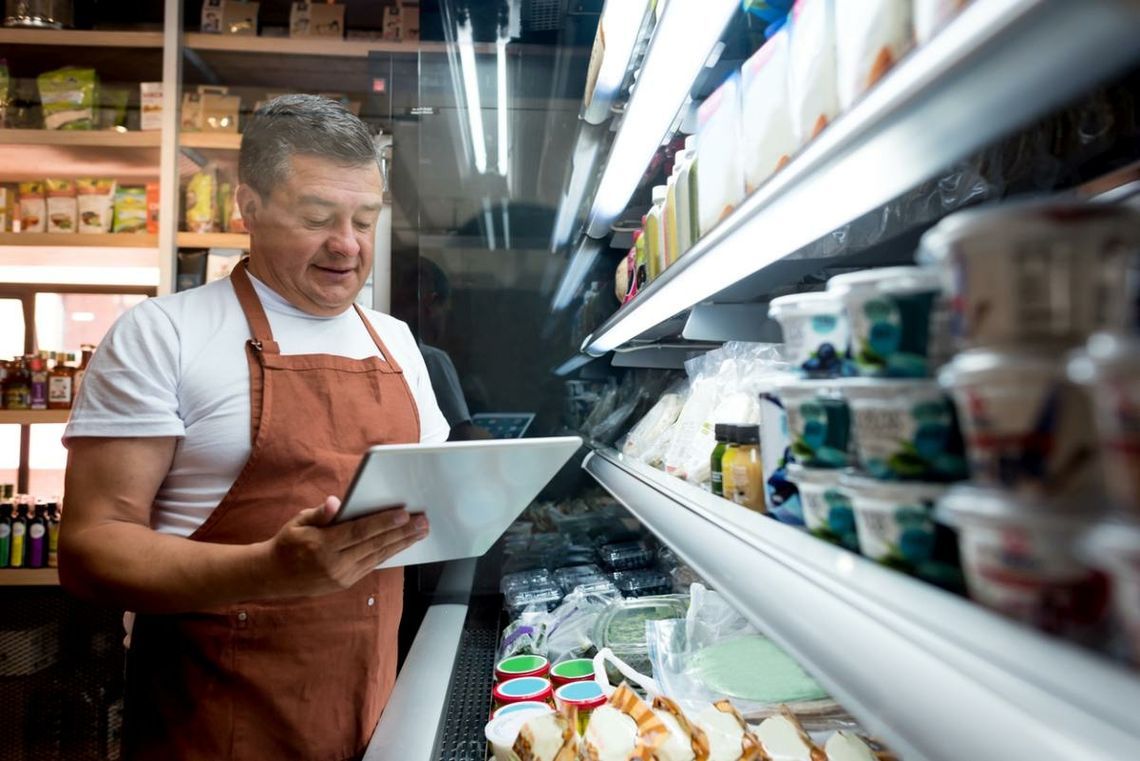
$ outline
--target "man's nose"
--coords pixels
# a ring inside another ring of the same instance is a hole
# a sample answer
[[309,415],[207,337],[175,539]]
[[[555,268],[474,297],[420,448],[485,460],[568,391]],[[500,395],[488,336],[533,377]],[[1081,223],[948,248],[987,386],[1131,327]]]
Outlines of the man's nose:
[[345,256],[355,256],[360,253],[361,247],[350,219],[342,224],[338,225],[331,231],[327,244],[328,249],[333,253]]

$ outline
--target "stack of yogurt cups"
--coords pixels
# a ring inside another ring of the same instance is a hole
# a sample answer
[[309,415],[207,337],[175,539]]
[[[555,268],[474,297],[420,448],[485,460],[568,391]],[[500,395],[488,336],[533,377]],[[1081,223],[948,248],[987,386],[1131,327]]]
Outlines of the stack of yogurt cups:
[[1136,335],[1140,214],[1125,207],[1070,201],[1042,200],[981,207],[949,216],[923,236],[917,260],[939,275],[950,306],[950,334],[957,354],[937,375],[953,398],[963,426],[971,484],[954,488],[940,500],[937,517],[957,529],[968,594],[978,602],[1015,619],[1088,644],[1102,644],[1111,593],[1133,657],[1140,659],[1140,374],[1140,347]]
[[962,585],[954,535],[934,521],[935,506],[950,484],[967,476],[962,440],[952,402],[933,376],[949,354],[949,310],[938,269],[912,266],[865,270],[831,278],[826,291],[787,295],[772,301],[768,313],[782,325],[788,355],[802,377],[780,385],[776,390],[786,412],[792,453],[797,460],[787,473],[798,489],[806,528],[815,535],[858,552],[875,561],[958,591]]

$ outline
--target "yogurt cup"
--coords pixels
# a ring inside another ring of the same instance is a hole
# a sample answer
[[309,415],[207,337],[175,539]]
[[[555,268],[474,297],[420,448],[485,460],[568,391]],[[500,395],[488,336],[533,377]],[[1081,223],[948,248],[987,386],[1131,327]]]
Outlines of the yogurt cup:
[[594,680],[595,674],[592,659],[580,658],[561,661],[550,668],[550,677],[555,688],[574,682]]
[[803,509],[797,487],[788,477],[788,466],[795,461],[790,444],[788,417],[783,403],[775,392],[774,384],[765,384],[759,393],[760,421],[760,443],[761,465],[764,481],[765,503],[768,514],[783,523],[799,526],[804,525]]
[[833,277],[828,281],[828,292],[842,300],[850,329],[849,355],[859,375],[879,377],[924,378],[930,376],[950,355],[948,308],[943,292],[942,276],[937,269],[921,267],[891,267],[859,271]]
[[1022,497],[992,489],[962,486],[953,488],[939,503],[935,517],[958,530],[962,563],[969,596],[981,604],[1007,616],[1042,629],[1081,640],[1096,641],[1107,612],[1107,585],[1103,576],[1089,569],[1077,556],[1076,539],[1096,516],[1087,510],[1066,510],[1053,503],[1028,502]]
[[815,536],[853,551],[859,551],[859,543],[853,506],[849,494],[840,484],[842,471],[830,469],[806,468],[796,463],[788,466],[788,477],[796,485],[800,496],[805,525],[808,531]]
[[1140,339],[1101,332],[1090,338],[1086,351],[1076,355],[1069,363],[1068,372],[1070,379],[1087,386],[1093,408],[1096,432],[1107,492],[1114,503],[1134,516],[1140,515]]
[[987,350],[977,349],[961,353],[939,373],[939,381],[952,395],[962,427],[973,482],[1021,491],[1032,495],[1088,498],[1097,491],[1099,479],[1091,409],[1086,393],[1068,381],[1063,360],[1058,359],[1057,352],[1046,349]]
[[825,292],[810,292],[787,295],[773,299],[769,305],[768,315],[781,325],[788,359],[806,378],[830,378],[844,375],[845,356],[849,340],[848,324],[842,301],[833,294]]
[[860,468],[872,477],[885,480],[907,480],[937,482],[961,480],[967,476],[962,440],[952,404],[935,381],[919,380],[848,379],[835,382],[851,411],[851,425],[854,448]]
[[493,697],[496,707],[501,707],[512,703],[525,701],[546,702],[550,700],[552,695],[552,686],[549,680],[541,677],[521,677],[500,682],[493,687]]
[[595,709],[607,702],[607,698],[600,684],[595,681],[582,681],[564,685],[555,690],[554,697],[556,707],[560,710],[569,707],[575,708],[577,720],[577,730],[579,735],[584,736],[590,717]]
[[1081,342],[1096,330],[1125,328],[1135,322],[1136,294],[1128,274],[1140,250],[1140,212],[1119,205],[1048,201],[1034,201],[985,206],[949,215],[921,238],[918,260],[939,266],[953,307],[951,331],[960,348],[1046,341]]
[[550,670],[550,664],[548,659],[540,655],[525,654],[505,658],[495,666],[495,679],[500,682],[511,679],[522,677],[546,677]]
[[842,468],[852,464],[850,449],[850,412],[844,399],[837,394],[832,382],[810,381],[796,381],[778,385],[776,393],[784,407],[787,417],[791,453],[795,461],[810,467]]
[[1111,583],[1111,594],[1116,620],[1134,663],[1140,664],[1140,524],[1133,520],[1111,520],[1097,525],[1084,536],[1080,545],[1081,554],[1089,564],[1109,574]]
[[521,701],[514,703],[510,703],[495,710],[492,714],[492,718],[496,718],[515,713],[530,711],[537,711],[541,713],[553,710],[549,703],[536,701]]
[[933,513],[936,502],[946,492],[947,487],[936,484],[909,482],[889,482],[847,475],[841,479],[842,488],[849,496],[853,508],[860,554],[879,563],[908,572],[914,572],[935,560],[936,530]]
[[520,761],[513,749],[514,744],[524,724],[531,718],[551,711],[550,707],[543,705],[543,712],[535,709],[521,710],[500,715],[488,722],[485,728],[485,737],[492,747],[494,760],[499,761]]

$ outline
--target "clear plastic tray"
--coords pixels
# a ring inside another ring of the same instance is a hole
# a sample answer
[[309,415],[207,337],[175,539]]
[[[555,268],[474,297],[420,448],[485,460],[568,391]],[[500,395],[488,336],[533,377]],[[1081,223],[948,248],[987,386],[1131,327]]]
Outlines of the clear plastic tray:
[[631,571],[618,571],[612,574],[613,582],[621,594],[625,597],[640,597],[669,594],[673,592],[673,580],[669,574],[656,570],[647,569]]
[[631,541],[604,545],[599,552],[599,561],[611,571],[620,571],[646,568],[652,565],[654,557],[652,552],[642,541]]

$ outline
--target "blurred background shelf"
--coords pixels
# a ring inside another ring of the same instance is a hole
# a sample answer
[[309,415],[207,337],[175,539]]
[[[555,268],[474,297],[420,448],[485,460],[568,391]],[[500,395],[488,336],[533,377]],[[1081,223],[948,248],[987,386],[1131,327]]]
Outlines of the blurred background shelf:
[[250,241],[248,234],[240,233],[202,233],[180,232],[177,235],[177,247],[182,248],[221,248],[248,249]]
[[70,414],[70,410],[0,410],[0,424],[16,424],[20,425],[41,424],[58,424],[67,422]]
[[161,146],[161,131],[73,130],[19,129],[0,129],[0,144],[37,145],[88,147],[132,148],[144,147],[157,148]]
[[241,134],[234,133],[185,132],[180,135],[179,142],[180,146],[186,148],[232,150],[239,150],[241,143]]
[[142,31],[106,31],[2,28],[0,32],[0,44],[43,45],[98,47],[116,47],[161,48],[163,44],[163,33],[159,31],[152,32]]
[[105,248],[156,248],[158,244],[158,236],[153,234],[136,233],[0,233],[0,246],[30,246],[60,248],[100,247]]
[[57,568],[37,568],[33,569],[19,568],[2,568],[0,572],[0,586],[59,586],[59,578]]

